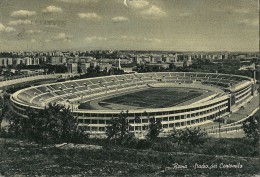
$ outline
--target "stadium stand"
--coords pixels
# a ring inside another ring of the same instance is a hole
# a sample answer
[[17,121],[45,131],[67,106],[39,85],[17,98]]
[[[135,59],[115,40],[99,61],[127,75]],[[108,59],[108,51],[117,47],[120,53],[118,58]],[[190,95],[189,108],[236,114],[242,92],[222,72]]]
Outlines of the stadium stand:
[[[101,109],[97,110],[87,109],[78,109],[79,103],[99,99],[105,97],[109,97],[128,92],[147,88],[154,84],[167,84],[167,83],[193,87],[197,87],[203,89],[207,87],[222,91],[218,93],[213,97],[206,99],[195,104],[184,105],[171,107],[151,109],[137,109],[129,110],[129,122],[131,122],[131,131],[140,132],[146,131],[149,123],[146,115],[153,116],[158,120],[162,121],[163,128],[166,132],[176,128],[183,128],[187,126],[194,126],[207,123],[210,120],[222,117],[229,114],[245,100],[254,96],[253,91],[254,82],[250,77],[230,75],[217,73],[204,73],[164,72],[161,73],[141,73],[109,76],[68,81],[31,87],[18,91],[11,96],[11,100],[16,111],[21,115],[26,116],[26,108],[30,107],[33,109],[42,109],[51,102],[54,102],[73,107],[73,114],[78,117],[81,126],[88,127],[89,132],[93,134],[104,134],[110,118],[119,116],[121,110],[113,110]],[[134,123],[134,117],[141,117],[141,123]]]

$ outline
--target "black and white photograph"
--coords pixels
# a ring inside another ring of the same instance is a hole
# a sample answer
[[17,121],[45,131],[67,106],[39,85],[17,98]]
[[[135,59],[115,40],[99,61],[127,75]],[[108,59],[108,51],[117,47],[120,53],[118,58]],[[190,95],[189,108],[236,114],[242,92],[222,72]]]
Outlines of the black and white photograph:
[[225,177],[260,176],[260,123],[259,82],[260,78],[259,27],[259,0],[0,0],[0,176],[126,176],[168,176],[179,177],[200,176],[207,177],[218,176]]

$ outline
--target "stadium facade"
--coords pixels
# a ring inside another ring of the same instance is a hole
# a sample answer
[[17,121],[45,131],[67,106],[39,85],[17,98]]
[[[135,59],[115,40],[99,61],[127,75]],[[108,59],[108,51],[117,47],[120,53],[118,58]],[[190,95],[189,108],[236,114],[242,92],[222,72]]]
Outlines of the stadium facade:
[[[188,87],[209,90],[214,93],[207,97],[185,105],[177,105],[172,107],[156,108],[128,109],[128,117],[130,125],[130,131],[137,133],[143,133],[148,130],[149,122],[149,117],[154,117],[162,122],[163,132],[168,132],[175,128],[182,128],[200,125],[219,118],[234,112],[246,102],[253,98],[255,89],[254,86],[254,79],[243,76],[214,73],[209,73],[161,72],[159,73],[142,73],[118,75],[67,81],[30,87],[25,89],[20,90],[12,95],[11,99],[15,111],[22,116],[26,116],[28,107],[32,109],[42,109],[51,102],[54,102],[68,106],[73,110],[73,115],[78,117],[79,126],[85,126],[89,133],[96,135],[102,135],[106,132],[106,127],[110,122],[111,118],[119,116],[122,110],[110,109],[78,109],[79,105],[84,102],[88,102],[103,98],[112,97],[136,91],[147,89],[150,87]],[[136,122],[136,117],[140,118],[140,122]]]

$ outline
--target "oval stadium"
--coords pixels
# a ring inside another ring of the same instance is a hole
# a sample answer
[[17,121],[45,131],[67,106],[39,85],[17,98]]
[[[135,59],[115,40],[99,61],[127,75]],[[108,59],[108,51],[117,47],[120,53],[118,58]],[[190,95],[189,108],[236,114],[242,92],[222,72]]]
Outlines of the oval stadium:
[[[134,132],[136,136],[142,137],[147,131],[149,124],[149,117],[153,117],[157,120],[161,121],[163,128],[163,133],[171,132],[174,128],[179,129],[189,127],[204,125],[222,117],[230,115],[237,111],[243,104],[251,100],[255,95],[255,83],[254,79],[243,76],[214,73],[170,72],[164,72],[154,73],[142,73],[118,75],[82,79],[35,86],[20,90],[12,95],[11,99],[15,111],[21,115],[26,117],[26,111],[28,107],[35,109],[43,109],[50,103],[56,102],[72,109],[73,115],[78,117],[79,126],[85,126],[88,132],[92,135],[99,137],[105,136],[106,128],[109,123],[111,118],[119,116],[122,111],[128,111],[128,118],[130,125],[130,131]],[[135,122],[137,116],[140,118],[141,122]]]

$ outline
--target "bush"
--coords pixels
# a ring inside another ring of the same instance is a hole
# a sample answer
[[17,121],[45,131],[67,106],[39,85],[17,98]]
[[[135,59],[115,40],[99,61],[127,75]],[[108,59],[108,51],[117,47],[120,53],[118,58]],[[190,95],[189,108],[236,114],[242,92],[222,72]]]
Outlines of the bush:
[[146,139],[140,139],[137,141],[136,148],[139,149],[146,149],[150,148],[152,144],[151,141],[150,141]]
[[122,141],[121,140],[121,145],[122,145],[129,148],[136,148],[138,141],[138,139],[136,139],[133,133],[129,133],[129,135],[128,133]]
[[0,137],[3,138],[12,138],[16,136],[12,133],[10,132],[9,131],[8,127],[3,127],[2,129],[1,127],[0,133]]
[[79,127],[78,125],[77,118],[73,116],[69,108],[64,108],[66,107],[56,104],[49,104],[45,109],[36,111],[30,108],[26,111],[28,112],[27,117],[20,117],[14,116],[10,121],[10,129],[9,127],[10,132],[14,134],[18,138],[23,138],[31,140],[41,144],[50,143],[61,143],[65,142],[70,143],[82,143],[86,141],[88,135],[85,132],[84,127]]
[[178,143],[179,145],[183,144],[196,146],[201,145],[205,143],[207,139],[206,134],[207,136],[207,133],[203,131],[199,128],[195,128],[191,129],[192,128],[187,128],[183,130],[183,129],[178,130],[174,129],[172,135],[171,133],[170,137],[174,143]]
[[259,142],[260,137],[259,126],[259,121],[260,119],[257,115],[256,117],[252,117],[248,118],[245,122],[244,120],[242,127],[245,133],[247,138],[252,139],[253,139],[252,144],[254,148],[254,151],[256,151],[256,148]]
[[175,145],[173,142],[167,141],[162,141],[164,142],[156,143],[158,142],[154,143],[153,143],[151,148],[156,151],[167,152],[175,151],[176,150]]
[[153,141],[157,138],[160,133],[162,129],[162,126],[161,121],[156,121],[156,119],[154,117],[150,118],[148,117],[150,123],[149,124],[149,129],[147,134],[146,137],[148,140]]
[[114,139],[115,142],[119,140],[120,144],[125,138],[129,138],[129,133],[130,135],[129,129],[130,125],[129,124],[129,120],[127,119],[128,115],[128,111],[124,112],[122,111],[118,117],[117,118],[113,118],[110,120],[110,124],[107,126],[106,127],[106,131],[107,139]]

